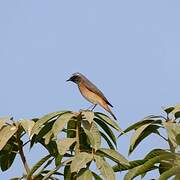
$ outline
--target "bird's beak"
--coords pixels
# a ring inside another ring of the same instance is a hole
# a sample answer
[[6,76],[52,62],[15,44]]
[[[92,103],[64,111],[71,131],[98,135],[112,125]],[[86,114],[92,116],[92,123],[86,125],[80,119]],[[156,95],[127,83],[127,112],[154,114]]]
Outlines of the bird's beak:
[[71,81],[71,78],[70,78],[66,80],[66,82]]

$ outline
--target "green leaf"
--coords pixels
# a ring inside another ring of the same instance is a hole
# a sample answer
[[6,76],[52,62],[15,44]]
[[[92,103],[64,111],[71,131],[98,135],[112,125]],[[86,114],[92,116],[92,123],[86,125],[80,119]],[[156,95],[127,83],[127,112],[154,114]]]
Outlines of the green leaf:
[[50,129],[49,132],[44,135],[43,137],[45,141],[45,143],[46,145],[50,143],[50,139],[51,140],[53,136],[53,133]]
[[176,119],[179,118],[180,118],[180,111],[177,111],[174,115]]
[[174,110],[171,112],[174,114],[178,111],[180,111],[180,104],[176,104],[174,107]]
[[73,120],[70,120],[67,124],[67,138],[72,138],[76,137],[76,129],[77,121]]
[[[46,174],[43,178],[40,178],[43,180],[47,180],[52,178],[50,178],[53,174],[57,174],[59,172],[57,172],[62,166],[62,164],[60,164],[60,165],[55,167],[55,168],[51,170],[47,173]],[[60,175],[62,175],[61,172]]]
[[37,169],[38,169],[51,157],[53,156],[50,155],[48,155],[46,156],[40,160],[33,166],[31,170],[28,174],[27,176],[27,180],[31,180],[30,179],[35,171],[37,171]]
[[163,154],[150,159],[151,160],[146,161],[143,165],[138,166],[132,169],[125,175],[124,180],[130,180],[136,177],[137,176],[138,176],[147,172],[155,168],[154,165],[157,163],[159,163],[164,160],[168,160],[174,158],[174,155],[170,153],[168,154]]
[[[136,123],[130,126],[126,129],[123,131],[125,133],[126,133],[132,130],[135,130],[141,127],[142,126],[146,125],[147,124],[157,124],[161,125],[162,121],[161,119],[154,119],[152,118],[156,116],[150,116],[143,119],[144,120],[139,121]],[[159,118],[161,117],[156,117]],[[123,133],[120,134],[122,135]]]
[[152,171],[158,168],[155,166],[153,166],[140,173],[139,174],[140,169],[143,169],[143,165],[139,166],[138,166],[134,168],[129,170],[127,174],[124,176],[124,180],[131,180],[140,175],[141,175],[141,179],[143,179],[147,172]]
[[177,145],[180,145],[180,134],[179,133],[176,137],[175,136],[176,140]]
[[93,160],[93,158],[92,154],[91,154],[84,152],[79,153],[81,154],[76,155],[72,161],[71,166],[70,164],[71,172],[78,172],[78,171],[86,166],[86,164]]
[[93,149],[94,147],[95,151],[100,148],[101,144],[101,135],[98,129],[96,124],[94,123],[92,123],[90,130],[90,131],[92,135],[94,140],[94,144]]
[[106,123],[96,118],[94,120],[105,132],[110,138],[117,148],[116,137],[113,132],[108,126]]
[[141,136],[142,132],[152,123],[149,123],[145,124],[141,126],[137,129],[135,131],[133,135],[131,136],[130,145],[129,153],[131,153],[134,149],[134,147],[137,141]]
[[166,171],[168,171],[171,167],[172,169],[173,164],[172,166],[172,162],[171,162],[167,160],[168,161],[162,161],[159,165],[158,170],[159,168],[159,173],[161,174],[165,172]]
[[122,165],[124,164],[120,164],[113,166],[114,173],[115,172],[119,172],[128,170],[134,168],[143,164],[147,161],[143,159],[144,160],[139,160],[129,161],[130,166],[129,164],[129,166]]
[[4,171],[8,170],[11,166],[14,161],[15,157],[16,157],[16,153],[12,153],[14,152],[10,153],[5,153],[4,155],[0,156],[0,158],[1,170]]
[[134,134],[133,134],[131,138],[131,142],[129,150],[129,154],[131,154],[135,149],[141,141],[151,134],[154,133],[158,134],[159,136],[159,132],[156,130],[160,128],[161,127],[157,125],[153,125],[150,123],[151,124],[146,124],[137,129]]
[[100,156],[95,155],[95,157],[94,155],[97,167],[100,171],[103,177],[107,180],[115,180],[115,175],[113,170],[111,166]]
[[100,148],[97,152],[97,153],[100,152],[104,154],[105,156],[118,163],[121,164],[128,166],[130,165],[127,159],[122,155],[118,152],[112,149],[110,149]]
[[66,167],[65,165],[64,172],[64,180],[69,180],[73,179],[70,169],[70,166],[68,164]]
[[[37,174],[33,176],[35,180],[37,176],[38,177],[42,175],[42,174],[46,174],[50,172],[50,170],[46,170],[46,169],[50,164],[51,166],[52,161],[53,163],[54,158],[50,158],[52,159],[49,159],[41,169]],[[53,173],[56,174],[58,175],[58,172]],[[41,177],[41,179],[42,179],[42,178]]]
[[[56,170],[57,172],[56,167],[55,169],[48,171],[48,172],[45,176],[44,175],[42,179],[42,177],[38,180],[50,180],[48,179],[54,180],[53,176],[52,178],[51,176],[57,173]],[[56,178],[55,180],[57,180]]]
[[35,122],[31,120],[21,120],[20,123],[21,124],[23,128],[29,136],[30,138],[31,132],[31,131],[33,127],[35,124]]
[[87,136],[89,140],[92,147],[95,147],[95,141],[92,133],[88,130],[84,128],[83,128],[85,133]]
[[[16,139],[13,135],[8,141],[4,147],[0,152],[0,166],[3,172],[4,171],[5,171],[9,169],[13,163],[18,151],[18,146],[16,142]],[[22,144],[22,141],[20,141],[20,144]]]
[[76,180],[92,180],[93,179],[93,175],[91,171],[88,169],[81,169],[77,176],[76,175]]
[[93,176],[95,180],[103,180],[101,177],[94,172],[92,172]]
[[63,156],[62,157],[59,153],[55,158],[55,166],[57,166],[61,165]]
[[74,114],[70,113],[66,113],[62,115],[54,122],[52,129],[53,134],[54,132],[54,136],[58,136],[57,135],[61,130],[62,132],[62,130],[66,124],[70,119],[74,117]]
[[[52,136],[53,136],[52,131],[52,127],[54,123],[54,121],[49,121],[51,122],[46,123],[41,129],[37,135],[35,136],[36,138],[35,137],[35,142],[38,142],[42,140],[43,139],[45,139],[45,144],[49,144],[47,143],[49,140],[49,143]],[[32,138],[31,143],[33,140]]]
[[154,149],[148,153],[145,157],[145,158],[143,159],[148,160],[157,156],[162,155],[171,155],[171,152],[168,151],[163,149]]
[[138,166],[142,165],[149,160],[160,155],[170,155],[171,157],[171,153],[165,150],[161,149],[154,149],[148,153],[145,157],[144,159],[131,161],[129,162],[130,166],[118,165],[113,166],[113,168],[115,172],[122,171],[134,168]]
[[52,156],[56,156],[58,154],[57,145],[55,141],[50,141],[49,144],[45,144],[45,143],[44,139],[40,139],[42,140],[39,140],[39,144],[40,142],[48,151]]
[[108,138],[104,133],[100,131],[101,137],[103,137],[106,142],[110,148],[110,149],[114,149],[115,151],[115,147],[114,146]]
[[175,176],[174,179],[175,180],[179,180],[180,178],[180,174],[179,174]]
[[175,175],[179,175],[180,173],[180,165],[176,166],[174,166],[160,175],[159,180],[166,180]]
[[146,120],[148,119],[140,121],[139,121],[136,123],[130,126],[126,129],[125,128],[124,133],[126,133],[132,130],[134,130],[138,129],[142,126],[145,126],[146,124],[150,124],[155,120],[148,120],[150,119]]
[[83,120],[82,118],[81,125],[88,130],[90,130],[91,125],[87,120]]
[[82,111],[82,115],[85,116],[86,120],[91,124],[93,122],[94,116],[94,112],[92,111]]
[[66,138],[59,140],[57,143],[57,145],[58,151],[60,155],[64,155],[69,149],[71,145],[75,142],[76,142],[76,138]]
[[[80,138],[79,136],[80,148],[83,149],[91,149],[91,145],[88,137],[85,132],[83,128],[80,128]],[[71,150],[75,150],[72,148],[74,148],[72,145]],[[90,132],[91,136],[90,134],[91,138],[93,138],[91,133]],[[94,141],[93,142],[94,144]]]
[[6,126],[6,121],[10,120],[11,117],[7,117],[9,116],[0,118],[0,130],[5,124]]
[[167,107],[169,108],[165,108],[164,111],[168,114],[172,112],[175,108],[173,107]]
[[118,131],[123,133],[123,132],[117,123],[104,114],[97,112],[95,112],[95,116],[100,120],[105,122]]
[[177,138],[180,133],[180,124],[167,122],[163,122],[165,123],[163,124],[167,131],[168,137],[170,141],[171,142],[173,147],[176,148],[178,145]]
[[2,150],[2,149],[6,144],[11,137],[15,134],[18,129],[16,126],[12,125],[7,125],[9,126],[2,127],[2,129],[0,131],[0,138],[1,136],[0,141],[0,150]]
[[59,116],[65,113],[71,113],[68,111],[59,111],[51,113],[50,113],[44,116],[37,121],[32,129],[31,134],[31,139],[34,134],[38,134],[41,129],[45,123],[49,122],[48,121],[57,119]]

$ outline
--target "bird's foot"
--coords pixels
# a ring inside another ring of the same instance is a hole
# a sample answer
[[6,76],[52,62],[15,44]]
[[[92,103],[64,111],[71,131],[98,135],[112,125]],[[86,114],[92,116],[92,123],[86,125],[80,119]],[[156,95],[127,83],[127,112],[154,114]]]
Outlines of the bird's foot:
[[92,110],[86,109],[80,109],[79,112],[82,112],[84,111],[87,112]]

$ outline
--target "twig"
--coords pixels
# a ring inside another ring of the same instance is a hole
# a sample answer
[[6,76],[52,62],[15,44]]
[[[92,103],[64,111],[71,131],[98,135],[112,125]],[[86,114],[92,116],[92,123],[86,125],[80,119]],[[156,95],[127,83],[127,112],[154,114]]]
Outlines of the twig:
[[22,145],[23,147],[31,141],[29,140]]
[[[27,174],[29,174],[30,170],[30,169],[26,160],[26,158],[24,154],[23,147],[23,145],[21,145],[20,136],[19,131],[17,131],[17,135],[16,133],[18,146],[20,157],[22,161]],[[30,176],[30,180],[33,180],[32,176],[31,178]]]
[[168,139],[167,139],[159,133],[158,135],[164,139],[166,141],[168,141]]
[[81,121],[82,120],[81,111],[77,117],[77,121],[76,132],[76,144],[75,153],[76,155],[80,153],[80,135]]

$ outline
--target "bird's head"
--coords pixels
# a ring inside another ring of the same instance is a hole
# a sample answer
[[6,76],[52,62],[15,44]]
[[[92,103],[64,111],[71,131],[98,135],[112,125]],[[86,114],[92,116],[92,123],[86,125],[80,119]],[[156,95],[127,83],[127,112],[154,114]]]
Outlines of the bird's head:
[[79,84],[81,82],[82,78],[83,75],[80,73],[79,72],[72,74],[72,76],[66,81],[71,81],[77,84]]

